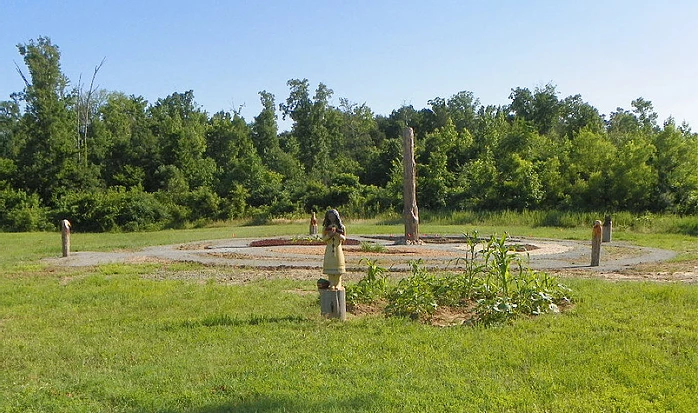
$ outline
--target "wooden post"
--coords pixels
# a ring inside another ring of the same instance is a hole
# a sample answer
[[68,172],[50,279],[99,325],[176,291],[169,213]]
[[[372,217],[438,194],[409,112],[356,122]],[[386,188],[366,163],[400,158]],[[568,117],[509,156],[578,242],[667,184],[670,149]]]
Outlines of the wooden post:
[[612,238],[612,220],[610,215],[606,215],[604,220],[603,227],[602,238],[602,242],[611,242]]
[[591,266],[600,266],[600,255],[602,235],[602,223],[600,220],[596,220],[593,227],[592,244],[591,262]]
[[327,318],[337,318],[341,321],[346,321],[346,293],[345,288],[341,287],[337,289],[323,288],[319,288],[321,311],[321,315]]
[[71,225],[68,220],[65,219],[61,221],[62,246],[62,256],[67,258],[70,254],[70,231]]
[[414,154],[414,133],[412,128],[406,127],[403,131],[403,157],[404,171],[403,175],[404,195],[404,203],[403,216],[405,228],[405,244],[420,244],[419,225],[419,216],[416,198],[416,164]]

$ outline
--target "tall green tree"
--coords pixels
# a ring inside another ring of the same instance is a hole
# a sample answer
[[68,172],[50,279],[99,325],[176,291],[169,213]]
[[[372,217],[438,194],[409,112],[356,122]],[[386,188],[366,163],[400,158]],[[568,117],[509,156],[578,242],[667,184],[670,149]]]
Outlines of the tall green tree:
[[286,82],[291,89],[290,94],[285,103],[279,104],[284,118],[289,117],[294,121],[292,133],[299,146],[299,158],[304,167],[306,172],[328,184],[336,168],[334,164],[338,149],[342,147],[342,117],[340,112],[328,103],[334,92],[324,84],[320,82],[311,100],[309,93],[309,84],[307,79],[300,80],[293,79]]
[[104,142],[105,150],[103,162],[103,178],[108,186],[122,186],[128,188],[140,188],[150,191],[156,191],[160,188],[154,178],[156,170],[160,165],[160,155],[158,143],[150,128],[147,112],[148,102],[141,96],[127,96],[122,93],[114,92],[107,96],[105,104],[100,107],[98,115],[92,122],[92,129],[96,140]]
[[567,164],[563,166],[568,187],[565,191],[569,196],[566,208],[586,210],[610,210],[613,206],[614,199],[612,187],[613,166],[617,156],[617,149],[605,134],[597,133],[585,128],[575,135],[570,145]]
[[510,109],[515,116],[532,123],[537,129],[538,133],[542,135],[550,133],[558,124],[561,110],[560,102],[557,96],[556,86],[548,84],[543,87],[536,87],[532,94],[528,88],[520,88],[512,89]]
[[538,134],[534,125],[520,118],[516,118],[499,141],[495,153],[497,153],[496,164],[500,179],[497,186],[500,193],[501,207],[519,210],[537,207],[544,196],[542,184],[537,172],[536,163],[545,156],[542,152],[546,141]]
[[339,151],[354,164],[354,168],[347,168],[346,172],[356,173],[365,182],[367,178],[367,168],[370,163],[373,162],[378,153],[378,149],[376,145],[381,136],[378,132],[375,116],[370,108],[365,104],[359,105],[348,101],[348,99],[340,98],[340,108],[342,116],[343,140],[343,145]]
[[0,101],[0,158],[13,159],[16,155],[14,150],[15,142],[15,137],[21,118],[19,103],[15,100],[10,101]]
[[636,116],[641,126],[646,132],[656,131],[660,130],[657,124],[658,114],[654,110],[652,102],[641,97],[631,101],[631,105]]
[[301,175],[301,166],[297,159],[294,155],[294,151],[286,151],[282,149],[280,140],[278,134],[278,127],[274,95],[268,92],[263,91],[259,93],[262,106],[262,110],[254,119],[251,125],[251,135],[255,148],[263,163],[267,168],[283,176],[285,180],[293,180],[297,178]]
[[307,79],[291,79],[287,83],[290,89],[289,97],[284,102],[279,105],[284,120],[288,118],[293,120],[293,124],[291,134],[294,140],[298,145],[298,157],[307,172],[312,168],[315,162],[314,148],[315,144],[312,141],[312,121],[311,112],[313,104],[310,95],[309,83]]
[[695,213],[692,198],[698,196],[698,137],[693,134],[682,132],[676,126],[671,118],[664,126],[663,130],[653,136],[653,143],[656,151],[650,162],[657,173],[657,184],[655,189],[656,194],[652,204],[661,210],[669,210],[682,213]]
[[614,209],[637,211],[653,210],[652,196],[655,192],[658,182],[657,172],[650,163],[651,158],[655,155],[656,149],[649,140],[641,136],[635,139],[631,139],[623,143],[617,150],[617,157],[614,161],[612,169],[611,185],[613,200],[611,204]]
[[87,189],[97,186],[96,176],[97,170],[91,165],[82,165],[78,162],[76,116],[71,111],[75,97],[68,92],[68,80],[61,71],[59,48],[47,37],[39,37],[36,41],[32,40],[17,47],[29,72],[29,78],[24,76],[25,88],[21,96],[25,104],[25,111],[17,134],[18,148],[17,164],[19,185],[32,193],[37,193],[44,203],[51,204],[63,194],[76,189]]
[[476,128],[477,112],[481,105],[479,99],[475,97],[473,93],[469,91],[461,91],[447,99],[439,98],[431,99],[428,103],[437,120],[438,127],[442,127],[446,125],[446,119],[449,118],[454,125],[457,131],[461,131],[465,129],[472,131]]
[[265,167],[254,146],[251,136],[251,130],[242,117],[225,112],[218,112],[211,118],[206,137],[208,144],[208,155],[214,159],[218,168],[216,190],[221,197],[238,197],[242,194],[250,206],[270,205],[282,197],[282,176]]
[[252,126],[252,140],[259,156],[264,160],[269,157],[271,153],[279,150],[280,146],[278,136],[278,131],[277,116],[275,110],[275,101],[274,95],[266,91],[259,92],[262,109],[259,115],[255,117]]
[[419,204],[428,209],[443,209],[447,207],[449,195],[454,182],[453,172],[448,166],[449,161],[448,154],[452,152],[457,143],[458,137],[455,127],[449,116],[444,126],[426,135],[418,150],[418,167],[417,194],[419,198]]
[[595,133],[601,133],[605,126],[602,118],[597,109],[581,99],[581,95],[577,95],[569,96],[561,101],[560,114],[561,117],[559,135],[568,139],[572,139],[576,133],[585,128]]
[[171,170],[180,172],[185,181],[187,187],[193,189],[198,187],[211,185],[215,171],[215,162],[209,157],[205,156],[206,148],[206,132],[208,115],[195,104],[193,91],[188,91],[184,93],[174,93],[166,98],[158,100],[148,111],[151,122],[151,129],[158,142],[161,165],[165,166],[169,165]]

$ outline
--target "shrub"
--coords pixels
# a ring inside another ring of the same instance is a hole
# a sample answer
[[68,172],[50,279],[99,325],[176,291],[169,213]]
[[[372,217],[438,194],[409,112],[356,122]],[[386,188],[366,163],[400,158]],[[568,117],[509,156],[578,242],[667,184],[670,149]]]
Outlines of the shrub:
[[170,215],[165,206],[154,195],[137,188],[133,188],[127,191],[120,187],[99,192],[84,192],[70,193],[59,200],[57,208],[52,212],[56,219],[67,219],[73,223],[73,227],[85,232],[124,231],[132,231],[156,229],[163,226],[170,219]]
[[47,209],[41,206],[39,198],[36,194],[28,194],[21,190],[5,189],[0,192],[0,228],[4,231],[16,231],[14,232],[45,230],[51,228],[47,215]]
[[116,207],[116,215],[115,222],[118,229],[128,231],[148,230],[161,228],[171,217],[165,206],[159,202],[154,195],[135,188],[124,192],[120,192],[108,191],[107,202],[112,202]]
[[366,241],[362,241],[360,244],[360,251],[364,252],[381,253],[386,251],[386,247],[384,245]]

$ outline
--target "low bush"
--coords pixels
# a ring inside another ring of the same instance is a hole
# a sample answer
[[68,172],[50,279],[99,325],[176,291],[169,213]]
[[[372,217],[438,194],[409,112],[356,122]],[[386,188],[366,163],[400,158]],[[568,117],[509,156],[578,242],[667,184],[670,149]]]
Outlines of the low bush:
[[51,227],[47,214],[47,209],[41,206],[39,198],[36,194],[29,194],[21,190],[5,189],[0,192],[0,230],[6,231],[17,232],[44,230]]
[[74,227],[86,232],[132,231],[157,229],[163,226],[171,217],[165,205],[160,202],[154,195],[138,189],[128,189],[119,188],[100,192],[86,192],[72,193],[62,198],[58,206],[53,212],[55,219],[67,219],[72,222]]

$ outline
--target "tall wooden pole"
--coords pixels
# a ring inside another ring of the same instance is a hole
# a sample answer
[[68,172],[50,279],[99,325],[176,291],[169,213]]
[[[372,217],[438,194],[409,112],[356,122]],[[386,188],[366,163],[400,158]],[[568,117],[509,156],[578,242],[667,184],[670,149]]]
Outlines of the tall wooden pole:
[[610,215],[606,215],[604,221],[603,225],[602,242],[611,242],[612,238],[612,218]]
[[62,248],[62,257],[68,257],[70,253],[70,231],[71,225],[68,220],[65,219],[61,221]]
[[419,227],[419,216],[416,197],[416,164],[414,154],[414,133],[412,128],[406,127],[403,131],[403,156],[404,171],[403,175],[404,195],[404,204],[403,215],[405,226],[405,244],[420,244]]
[[602,223],[600,220],[596,220],[593,227],[592,240],[591,265],[592,266],[600,266],[600,254],[602,238]]

